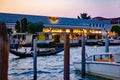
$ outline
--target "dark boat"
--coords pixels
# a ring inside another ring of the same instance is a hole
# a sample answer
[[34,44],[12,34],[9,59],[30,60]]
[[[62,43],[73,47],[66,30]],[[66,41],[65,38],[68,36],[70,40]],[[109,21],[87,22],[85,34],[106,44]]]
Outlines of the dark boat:
[[[45,51],[37,51],[37,56],[47,56],[54,55],[64,50],[64,47],[60,47],[58,48],[54,48],[53,50],[53,48],[49,50]],[[10,53],[14,54],[15,55],[21,57],[19,58],[28,57],[33,57],[33,54],[35,53],[30,52],[32,53],[20,52],[10,49]]]
[[[37,43],[37,47],[44,48],[53,48],[54,47],[55,49],[56,45],[58,47],[64,47],[64,44],[62,43]],[[81,45],[80,41],[79,43],[70,43],[70,46],[73,47],[81,46]],[[22,47],[32,47],[32,44],[30,43],[26,43],[28,44],[21,44]],[[10,48],[13,48],[14,50],[15,46],[15,45],[11,43],[10,46]]]

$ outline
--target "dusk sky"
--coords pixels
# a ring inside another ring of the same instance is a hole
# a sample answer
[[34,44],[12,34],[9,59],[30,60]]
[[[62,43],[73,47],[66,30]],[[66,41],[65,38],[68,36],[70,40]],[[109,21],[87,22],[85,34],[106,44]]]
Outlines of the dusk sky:
[[108,18],[116,17],[120,17],[120,0],[0,0],[0,12],[11,13],[27,14],[38,15],[50,16],[67,17],[76,18],[78,14],[79,16],[81,12],[82,14],[83,12],[87,13],[92,17],[100,16]]

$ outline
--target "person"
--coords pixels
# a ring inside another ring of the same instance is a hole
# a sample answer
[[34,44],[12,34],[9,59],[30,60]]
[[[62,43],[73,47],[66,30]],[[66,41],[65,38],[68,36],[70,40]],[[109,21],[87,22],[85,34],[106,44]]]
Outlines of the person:
[[15,44],[16,51],[18,51],[19,44],[19,40],[16,36],[15,40],[14,44]]

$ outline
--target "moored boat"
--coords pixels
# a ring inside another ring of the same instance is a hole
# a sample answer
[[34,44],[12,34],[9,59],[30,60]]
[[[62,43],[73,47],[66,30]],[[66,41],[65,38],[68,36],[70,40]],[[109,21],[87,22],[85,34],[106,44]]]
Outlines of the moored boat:
[[[109,39],[109,45],[120,45],[120,40],[118,39]],[[99,41],[98,39],[98,43],[97,41],[98,45],[105,45],[105,39],[100,39]]]
[[[104,54],[100,54],[92,55],[86,58],[86,73],[88,73],[96,75],[103,76],[109,78],[116,79],[114,80],[119,80],[120,78],[120,53],[116,53],[112,54],[108,53],[102,53]],[[81,71],[81,66],[82,66],[81,62],[73,62],[75,69]]]
[[[43,51],[37,51],[37,56],[47,56],[54,55],[64,50],[64,47],[61,47],[57,48],[53,48],[49,50]],[[25,57],[33,57],[33,54],[35,53],[31,52],[22,52],[16,51],[12,49],[10,49],[10,53],[11,53],[22,58]]]

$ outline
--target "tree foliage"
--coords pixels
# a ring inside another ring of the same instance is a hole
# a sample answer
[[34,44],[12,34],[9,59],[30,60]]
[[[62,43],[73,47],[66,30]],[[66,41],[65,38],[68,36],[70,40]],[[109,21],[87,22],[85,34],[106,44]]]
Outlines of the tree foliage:
[[87,13],[80,13],[80,16],[77,16],[79,20],[80,19],[91,19],[90,15],[89,17]]
[[27,20],[28,19],[24,18],[21,20],[21,24],[22,32],[26,32],[27,30],[27,24],[28,26]]
[[12,31],[12,28],[7,28],[7,32],[10,36],[13,32]]
[[15,29],[18,34],[21,30],[20,26],[20,22],[17,20],[15,25]]
[[120,26],[112,26],[111,32],[112,31],[113,33],[113,31],[119,34],[120,36]]
[[28,26],[28,32],[32,33],[41,32],[42,32],[44,27],[42,23],[40,22],[36,22],[38,23],[29,23]]

